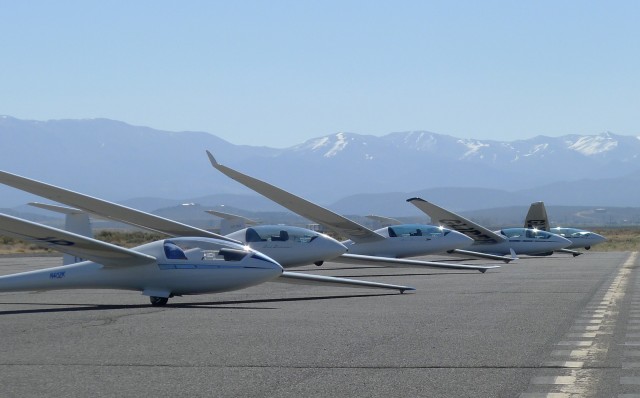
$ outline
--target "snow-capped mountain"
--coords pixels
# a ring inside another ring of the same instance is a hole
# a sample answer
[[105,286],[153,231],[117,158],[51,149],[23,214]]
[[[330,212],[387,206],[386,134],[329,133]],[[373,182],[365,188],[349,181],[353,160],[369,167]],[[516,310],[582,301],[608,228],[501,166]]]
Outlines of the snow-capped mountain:
[[[244,194],[252,192],[214,170],[209,164],[204,151],[211,150],[220,162],[284,188],[319,203],[329,203],[348,196],[363,193],[413,192],[440,187],[474,187],[514,192],[525,189],[530,194],[548,192],[572,206],[578,198],[562,188],[578,183],[582,201],[603,196],[597,180],[607,179],[607,200],[618,198],[616,205],[636,206],[640,201],[640,193],[634,184],[616,183],[640,172],[640,141],[638,137],[617,135],[609,132],[596,135],[537,136],[530,139],[507,142],[460,138],[425,131],[395,132],[382,137],[342,132],[323,136],[283,149],[234,145],[211,134],[200,132],[167,132],[106,119],[31,121],[0,116],[0,138],[5,149],[0,157],[0,169],[113,200],[121,200],[139,197],[190,198],[215,194]],[[0,207],[22,203],[26,196],[10,188],[0,186]],[[533,200],[545,200],[537,195]]]
[[569,156],[588,161],[614,159],[625,162],[637,161],[640,149],[640,136],[622,136],[607,132],[597,135],[568,135],[560,137],[552,137],[538,136],[530,139],[507,142],[488,140],[464,139],[423,131],[397,132],[380,137],[345,133],[339,133],[310,140],[291,149],[298,152],[315,153],[328,158],[337,156],[341,153],[346,153],[350,156],[356,155],[372,160],[378,150],[383,151],[393,150],[414,152],[438,158],[461,161],[478,161],[488,164],[499,164],[505,166],[510,163],[527,160],[543,160],[563,156]]

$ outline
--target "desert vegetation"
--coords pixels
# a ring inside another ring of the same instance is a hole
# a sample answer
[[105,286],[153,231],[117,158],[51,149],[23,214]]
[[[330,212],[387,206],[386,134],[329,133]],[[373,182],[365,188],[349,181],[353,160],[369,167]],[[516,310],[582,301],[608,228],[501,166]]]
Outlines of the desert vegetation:
[[640,251],[640,227],[623,227],[619,228],[615,227],[602,228],[594,227],[592,228],[585,228],[606,237],[607,241],[591,248],[592,251],[598,251],[602,252],[611,251]]

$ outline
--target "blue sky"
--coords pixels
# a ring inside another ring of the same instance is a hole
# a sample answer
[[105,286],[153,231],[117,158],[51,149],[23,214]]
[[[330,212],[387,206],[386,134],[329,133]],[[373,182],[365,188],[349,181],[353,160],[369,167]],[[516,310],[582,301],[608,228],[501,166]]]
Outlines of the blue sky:
[[35,120],[104,117],[170,131],[207,131],[236,144],[288,147],[318,136],[340,132],[380,135],[398,131],[425,130],[467,138],[514,140],[540,135],[597,134],[608,130],[621,135],[639,135],[640,85],[640,2],[636,1],[261,1],[0,1],[0,114]]

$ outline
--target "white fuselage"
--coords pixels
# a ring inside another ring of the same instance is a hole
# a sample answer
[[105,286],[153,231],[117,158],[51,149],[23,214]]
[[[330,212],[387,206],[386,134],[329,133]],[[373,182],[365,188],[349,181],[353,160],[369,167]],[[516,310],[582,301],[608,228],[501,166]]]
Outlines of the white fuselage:
[[550,229],[550,232],[561,236],[572,242],[566,249],[583,248],[591,249],[591,246],[607,241],[605,237],[596,233],[580,229],[570,228],[555,227]]
[[260,225],[247,228],[231,233],[227,237],[241,241],[251,248],[264,254],[278,262],[284,268],[307,265],[336,258],[347,251],[346,246],[327,235],[303,228],[280,225]]
[[496,243],[481,243],[477,242],[472,245],[470,250],[493,254],[506,255],[510,254],[510,249],[514,250],[516,254],[531,255],[550,253],[560,249],[565,248],[571,244],[569,240],[557,235],[543,231],[521,228],[509,228],[494,232],[507,238],[507,241]]
[[[214,293],[241,289],[268,281],[281,275],[282,269],[276,262],[259,253],[245,250],[245,256],[238,255],[230,261],[219,257],[215,258],[212,251],[204,255],[202,250],[187,251],[187,258],[179,259],[167,258],[163,251],[163,241],[158,241],[133,249],[156,257],[157,261],[142,265],[127,267],[107,267],[91,261],[4,276],[0,276],[0,292],[15,291],[74,289],[85,289],[90,288],[135,290],[168,297],[173,295]],[[242,253],[242,247],[237,244],[232,250],[238,253]],[[226,242],[225,247],[230,247]]]
[[[464,248],[469,246],[473,243],[472,239],[458,232],[452,230],[426,225],[403,224],[382,228],[374,231],[387,239],[381,241],[366,243],[356,243],[350,240],[341,242],[348,248],[349,254],[355,254],[397,258],[404,258],[439,253],[443,253],[451,250]],[[416,232],[408,233],[412,230]],[[420,230],[420,234],[415,233]]]

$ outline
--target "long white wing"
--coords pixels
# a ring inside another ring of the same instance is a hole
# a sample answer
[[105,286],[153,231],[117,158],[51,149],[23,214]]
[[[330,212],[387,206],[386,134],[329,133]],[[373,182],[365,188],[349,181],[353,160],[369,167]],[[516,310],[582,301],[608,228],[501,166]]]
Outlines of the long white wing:
[[516,253],[511,248],[511,255],[502,255],[486,253],[474,251],[459,249],[454,250],[447,253],[453,255],[457,254],[462,256],[466,258],[469,257],[473,257],[492,260],[502,261],[506,263],[510,263],[510,262],[518,259]]
[[311,285],[324,285],[344,287],[376,288],[383,289],[397,290],[402,293],[415,290],[413,287],[374,282],[335,277],[318,275],[314,275],[294,272],[284,271],[281,276],[271,281],[278,282]]
[[0,170],[0,182],[9,186],[71,206],[102,217],[158,232],[174,236],[210,237],[240,243],[235,240],[201,229],[114,203],[41,182],[6,172]]
[[548,217],[544,203],[541,201],[532,203],[528,211],[525,221],[524,228],[535,228],[540,230],[549,231],[549,226]]
[[206,151],[213,167],[229,177],[270,199],[284,207],[310,220],[323,225],[348,238],[357,243],[381,241],[385,239],[383,236],[355,222],[337,214],[329,210],[263,181],[257,179],[241,173],[218,163],[210,152]]
[[478,266],[462,264],[454,264],[450,263],[415,260],[403,258],[389,258],[374,256],[351,254],[346,253],[337,258],[331,259],[331,262],[344,263],[348,263],[350,264],[359,262],[366,263],[376,263],[388,266],[411,267],[442,268],[460,270],[472,270],[479,271],[483,273],[490,269],[499,268],[501,266]]
[[443,225],[466,235],[478,243],[484,243],[491,244],[506,241],[506,238],[461,216],[420,198],[411,198],[406,200],[431,217],[432,223]]
[[155,257],[90,238],[7,215],[0,213],[0,234],[14,237],[36,245],[76,256],[99,263],[107,267],[128,267],[152,263],[156,261]]

